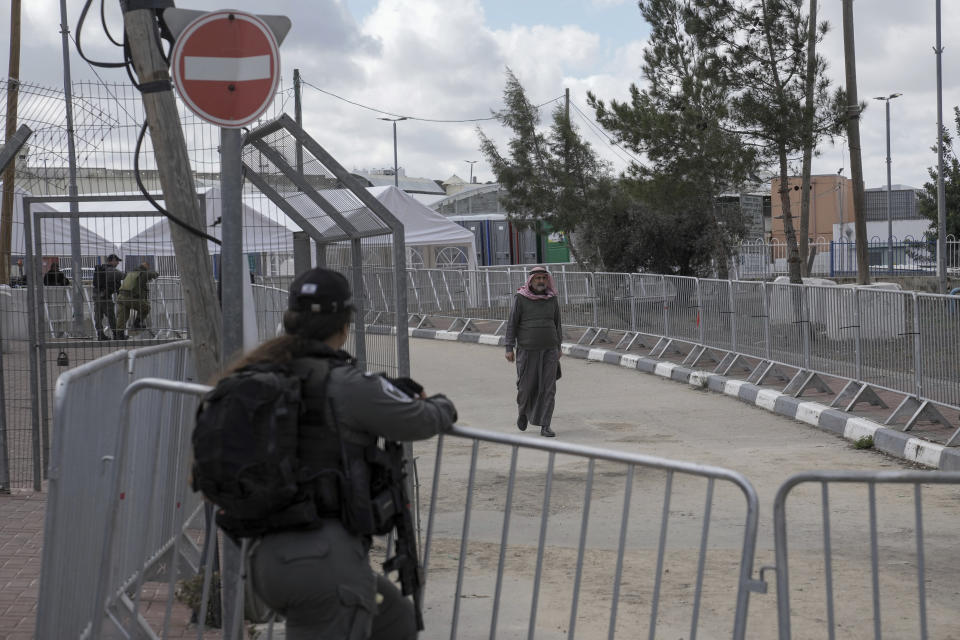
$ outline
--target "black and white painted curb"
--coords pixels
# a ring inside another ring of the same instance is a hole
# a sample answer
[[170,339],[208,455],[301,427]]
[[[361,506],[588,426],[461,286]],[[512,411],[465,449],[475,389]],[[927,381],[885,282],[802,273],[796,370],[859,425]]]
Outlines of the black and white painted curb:
[[[848,413],[817,402],[807,401],[772,389],[768,389],[743,381],[643,356],[565,342],[561,348],[566,356],[607,363],[651,374],[730,396],[780,415],[801,421],[854,442],[865,436],[873,437],[874,448],[892,456],[929,467],[946,471],[960,471],[960,451],[906,434],[865,418],[853,416]],[[503,336],[467,332],[422,329],[410,329],[409,337],[474,343],[503,347]]]

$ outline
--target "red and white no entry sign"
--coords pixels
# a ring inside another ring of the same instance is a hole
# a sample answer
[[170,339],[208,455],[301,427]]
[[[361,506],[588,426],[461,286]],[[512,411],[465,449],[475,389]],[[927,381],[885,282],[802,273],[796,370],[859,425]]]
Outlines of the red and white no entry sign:
[[262,114],[273,99],[279,79],[280,67],[278,44],[273,33],[264,21],[254,15],[240,11],[222,10],[205,14],[189,24],[176,40],[171,57],[171,70],[174,83],[180,95],[191,110],[200,117],[221,127],[234,128],[249,124]]

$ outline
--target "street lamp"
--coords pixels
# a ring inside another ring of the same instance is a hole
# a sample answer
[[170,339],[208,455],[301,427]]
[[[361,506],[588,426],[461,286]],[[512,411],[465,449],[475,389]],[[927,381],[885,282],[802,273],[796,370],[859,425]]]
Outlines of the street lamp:
[[891,193],[891,162],[890,139],[890,101],[902,95],[901,93],[893,93],[888,96],[881,96],[873,98],[885,102],[886,120],[886,145],[887,155],[886,159],[887,167],[887,191],[886,208],[888,228],[888,266],[889,272],[892,276],[894,270],[893,257],[892,234]]
[[469,183],[472,184],[473,182],[473,165],[478,161],[474,160],[465,160],[464,162],[468,163],[470,166],[470,174]]
[[393,132],[394,154],[394,168],[395,186],[399,187],[398,176],[397,151],[397,131],[396,122],[410,119],[407,117],[400,117],[390,118],[382,117],[378,120],[389,121],[393,123]]

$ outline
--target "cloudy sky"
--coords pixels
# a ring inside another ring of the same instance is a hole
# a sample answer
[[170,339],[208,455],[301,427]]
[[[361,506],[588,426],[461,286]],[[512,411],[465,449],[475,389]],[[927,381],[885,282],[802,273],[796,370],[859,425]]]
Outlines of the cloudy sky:
[[[630,82],[641,83],[641,55],[649,30],[632,0],[272,0],[269,12],[290,16],[294,27],[281,49],[284,84],[290,87],[294,67],[300,69],[304,82],[304,123],[308,131],[350,170],[393,166],[392,125],[375,119],[387,113],[419,118],[398,123],[399,162],[408,175],[444,179],[455,173],[466,179],[470,171],[467,160],[478,160],[473,173],[482,181],[494,179],[478,151],[477,126],[497,139],[506,139],[497,122],[428,122],[485,118],[500,107],[506,67],[513,68],[533,101],[543,103],[560,97],[568,87],[572,96],[575,123],[617,171],[624,168],[629,157],[596,132],[584,97],[589,89],[605,99],[625,98]],[[904,95],[892,102],[893,182],[921,187],[937,157],[930,149],[936,135],[935,11],[933,1],[863,0],[855,4],[859,96],[870,103],[861,125],[865,180],[869,188],[886,184],[884,105],[869,98],[899,92]],[[24,0],[21,76],[24,80],[53,87],[61,83],[59,8],[57,0]],[[943,2],[944,122],[953,127],[953,106],[960,103],[960,3]],[[821,17],[833,26],[821,49],[835,83],[843,84],[843,49],[839,0],[821,3]],[[841,139],[824,144],[814,165],[814,173],[850,173],[846,142]],[[114,57],[117,50],[107,47],[96,17],[97,1],[83,36],[84,48],[93,56]],[[223,9],[222,0],[179,0],[180,8]],[[95,78],[92,70],[73,53],[72,72],[75,80]],[[232,8],[262,13],[265,4],[257,0],[232,0]],[[84,1],[67,0],[70,28],[74,30]],[[106,0],[108,24],[119,25],[118,0]],[[9,28],[0,29],[0,52],[9,51]],[[122,72],[100,72],[108,82],[125,81]],[[0,17],[9,17],[10,0],[0,0]]]

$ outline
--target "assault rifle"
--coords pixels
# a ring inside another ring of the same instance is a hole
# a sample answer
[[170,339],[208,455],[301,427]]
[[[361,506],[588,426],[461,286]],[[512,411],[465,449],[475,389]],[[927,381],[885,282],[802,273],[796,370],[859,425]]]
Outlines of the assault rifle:
[[406,596],[412,595],[414,604],[417,627],[421,632],[424,628],[421,599],[425,582],[422,568],[419,562],[416,532],[411,511],[411,502],[407,491],[404,450],[403,443],[386,440],[384,448],[389,470],[391,491],[393,492],[393,503],[396,508],[393,517],[396,531],[394,555],[382,564],[386,572],[397,571],[402,594]]

